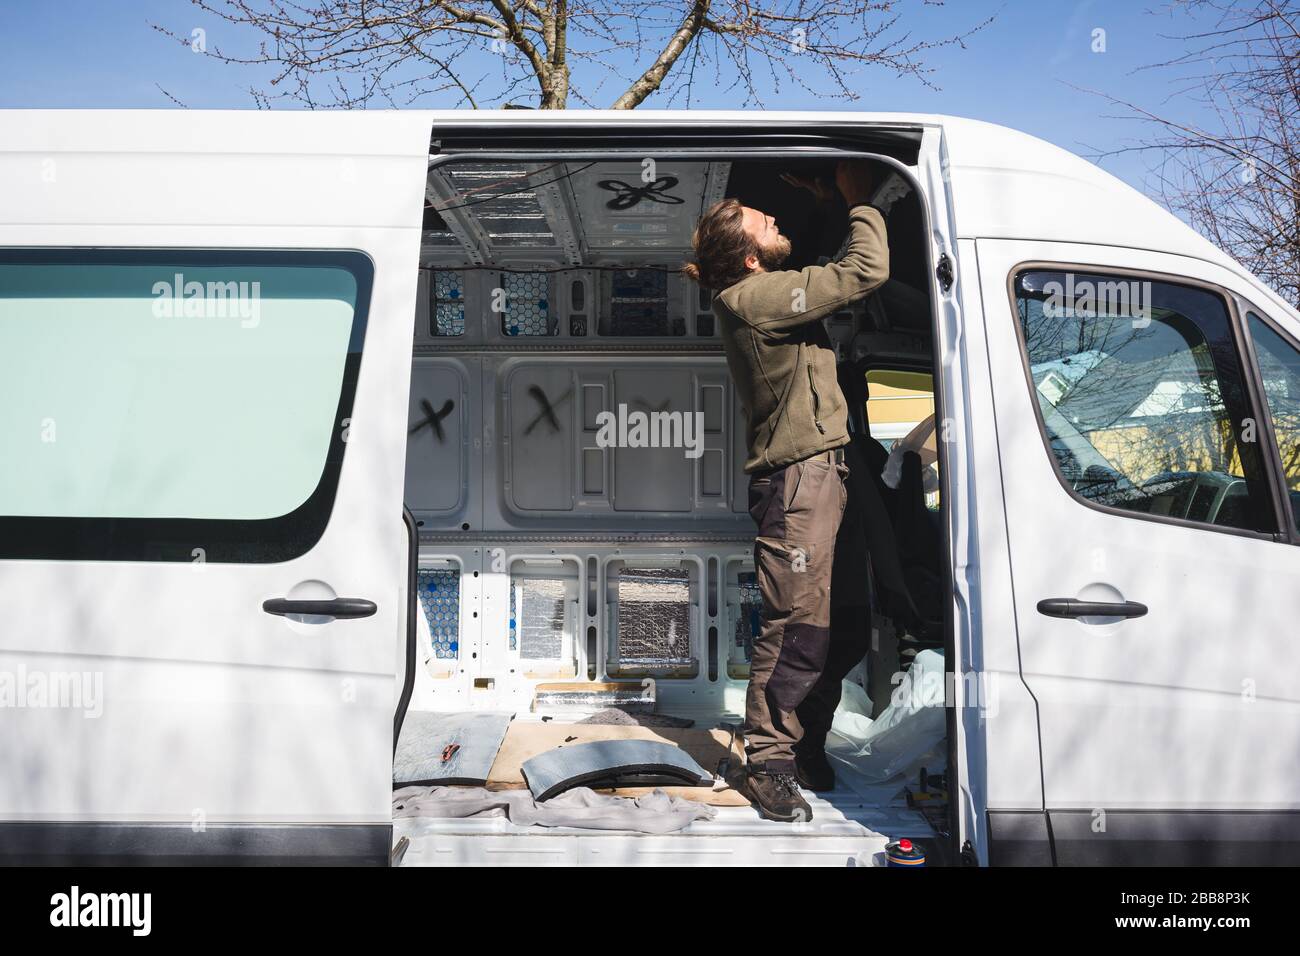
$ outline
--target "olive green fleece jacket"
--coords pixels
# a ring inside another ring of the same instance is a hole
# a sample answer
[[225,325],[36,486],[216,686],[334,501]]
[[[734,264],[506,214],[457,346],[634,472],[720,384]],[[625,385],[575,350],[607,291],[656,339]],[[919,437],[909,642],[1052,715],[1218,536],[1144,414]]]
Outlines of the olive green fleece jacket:
[[888,279],[888,250],[884,220],[876,208],[861,203],[850,210],[850,236],[847,251],[839,261],[796,271],[754,272],[717,294],[712,307],[718,318],[730,373],[746,413],[748,451],[744,471],[748,473],[783,466],[849,443],[846,403],[837,382],[835,353],[822,319],[849,304],[864,298]]

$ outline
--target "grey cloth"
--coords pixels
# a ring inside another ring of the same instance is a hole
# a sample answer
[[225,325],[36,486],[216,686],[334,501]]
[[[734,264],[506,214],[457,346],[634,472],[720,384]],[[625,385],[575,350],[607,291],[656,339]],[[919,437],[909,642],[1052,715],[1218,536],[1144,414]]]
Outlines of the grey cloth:
[[[393,762],[393,784],[398,785],[429,782],[479,784],[485,783],[513,716],[509,713],[472,712],[466,713],[441,713],[409,710],[403,721]],[[460,745],[445,763],[442,759],[444,749],[453,744]]]
[[532,795],[539,800],[546,800],[580,785],[609,785],[616,781],[623,785],[654,785],[667,783],[691,786],[708,786],[714,778],[680,747],[658,741],[621,739],[598,741],[556,747],[524,762],[521,769]]
[[565,827],[601,830],[619,830],[653,834],[671,833],[683,829],[695,821],[713,819],[718,812],[714,807],[670,795],[660,790],[635,798],[598,794],[586,787],[575,788],[544,802],[538,802],[525,790],[490,791],[480,787],[404,787],[394,793],[393,819],[420,817],[446,819],[505,816],[516,826]]

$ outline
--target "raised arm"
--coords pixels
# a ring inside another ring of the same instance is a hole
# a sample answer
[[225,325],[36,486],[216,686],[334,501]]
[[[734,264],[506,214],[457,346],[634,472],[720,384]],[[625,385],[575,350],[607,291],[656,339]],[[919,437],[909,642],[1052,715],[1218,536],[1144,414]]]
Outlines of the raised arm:
[[864,298],[884,283],[889,277],[889,255],[884,220],[879,210],[860,201],[850,209],[850,237],[847,251],[839,261],[823,266],[811,266],[798,271],[780,271],[755,275],[735,289],[734,310],[757,328],[777,332],[821,319],[846,305]]

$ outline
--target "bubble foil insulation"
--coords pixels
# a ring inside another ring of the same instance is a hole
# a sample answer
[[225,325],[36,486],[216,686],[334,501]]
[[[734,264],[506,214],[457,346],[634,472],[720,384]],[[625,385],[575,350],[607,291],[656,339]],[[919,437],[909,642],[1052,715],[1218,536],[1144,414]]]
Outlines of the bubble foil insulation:
[[617,615],[618,657],[620,663],[645,667],[661,666],[674,667],[692,663],[690,633],[691,603],[690,580],[687,572],[675,569],[625,569],[619,573]]

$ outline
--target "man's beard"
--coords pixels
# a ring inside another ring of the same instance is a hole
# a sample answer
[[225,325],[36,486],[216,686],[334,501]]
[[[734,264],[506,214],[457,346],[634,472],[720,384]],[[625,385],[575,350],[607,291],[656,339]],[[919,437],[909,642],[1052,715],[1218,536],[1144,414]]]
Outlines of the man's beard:
[[791,254],[791,241],[783,235],[779,235],[776,241],[770,246],[759,246],[755,255],[764,271],[774,271],[780,268]]

